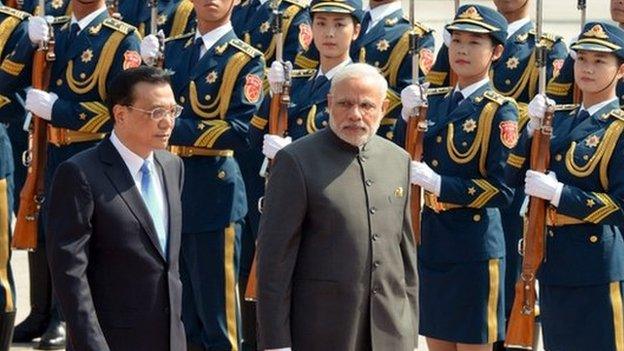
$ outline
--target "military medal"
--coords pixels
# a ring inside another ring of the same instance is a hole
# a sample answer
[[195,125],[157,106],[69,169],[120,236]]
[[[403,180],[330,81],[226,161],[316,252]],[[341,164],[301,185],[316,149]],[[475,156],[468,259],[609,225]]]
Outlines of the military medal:
[[597,147],[600,142],[600,137],[596,135],[592,135],[592,136],[586,139],[585,142],[586,146],[593,148]]
[[518,126],[516,121],[504,121],[499,124],[500,132],[500,139],[503,144],[508,148],[513,148],[517,144],[518,138]]
[[382,52],[388,50],[389,46],[390,46],[388,41],[385,39],[383,39],[378,42],[377,41],[376,47],[378,51]]
[[463,131],[467,133],[471,133],[477,128],[477,124],[475,120],[471,118],[470,118],[463,123],[462,127]]
[[87,49],[81,53],[81,60],[83,63],[87,63],[91,61],[93,57],[93,52],[91,49]]
[[506,62],[506,67],[511,70],[516,69],[520,63],[518,58],[514,56],[511,56]]

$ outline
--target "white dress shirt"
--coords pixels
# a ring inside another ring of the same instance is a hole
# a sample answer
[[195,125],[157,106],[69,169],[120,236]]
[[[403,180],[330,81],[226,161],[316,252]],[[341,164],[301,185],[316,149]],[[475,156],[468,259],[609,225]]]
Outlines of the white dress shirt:
[[202,38],[204,45],[200,51],[200,58],[211,49],[214,44],[218,41],[226,34],[233,29],[231,22],[227,22],[227,23],[208,32],[203,35],[200,34],[198,30],[196,33],[194,42],[198,38]]
[[319,67],[317,75],[317,78],[321,76],[325,76],[327,79],[331,81],[331,80],[339,70],[352,63],[352,62],[351,58],[347,58],[346,60],[337,65],[331,69],[326,73],[322,72],[322,70],[319,65]]
[[464,99],[465,99],[472,95],[473,93],[484,85],[489,83],[489,77],[487,77],[462,89],[460,89],[458,84],[455,88],[453,92],[460,91],[462,94]]
[[581,105],[579,112],[585,110],[589,113],[590,117],[591,116],[607,105],[615,101],[617,101],[617,97],[613,97],[613,98],[594,105],[588,108],[587,108],[583,105]]
[[511,38],[517,31],[525,25],[530,22],[530,18],[526,17],[513,22],[508,24],[507,33],[507,39]]
[[80,20],[78,20],[72,13],[71,24],[77,23],[80,29],[79,33],[84,29],[97,17],[102,13],[107,10],[106,6],[104,6],[94,11]]
[[368,8],[366,10],[370,13],[371,21],[367,28],[365,33],[367,33],[376,25],[382,20],[386,17],[395,12],[402,9],[400,1],[394,1],[392,2],[378,6],[372,9]]
[[109,139],[121,156],[129,171],[140,194],[141,192],[141,182],[142,174],[140,170],[145,160],[150,161],[150,176],[151,174],[153,184],[155,184],[157,189],[156,194],[156,198],[158,203],[158,207],[163,210],[161,214],[167,235],[168,235],[168,215],[166,199],[164,191],[163,183],[161,179],[160,173],[155,166],[153,152],[145,159],[144,159],[126,147],[116,135],[114,130]]

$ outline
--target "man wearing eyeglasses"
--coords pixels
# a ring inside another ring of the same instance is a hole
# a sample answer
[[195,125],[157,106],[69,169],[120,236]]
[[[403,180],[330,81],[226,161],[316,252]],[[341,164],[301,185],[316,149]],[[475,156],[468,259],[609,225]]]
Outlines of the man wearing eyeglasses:
[[181,193],[184,176],[182,160],[165,150],[176,119],[183,109],[176,104],[168,73],[160,69],[143,66],[120,73],[112,83],[107,102],[110,115],[114,117],[113,133],[97,146],[82,152],[60,164],[54,177],[49,199],[50,207],[46,230],[47,250],[54,287],[67,324],[68,350],[90,351],[129,350],[135,351],[186,350],[186,340],[181,318],[182,290],[178,265],[181,237]]

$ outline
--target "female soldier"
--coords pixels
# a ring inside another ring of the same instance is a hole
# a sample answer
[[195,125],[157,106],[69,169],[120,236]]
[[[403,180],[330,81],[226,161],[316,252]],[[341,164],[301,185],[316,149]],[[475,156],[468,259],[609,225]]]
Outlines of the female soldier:
[[[268,134],[264,136],[263,152],[266,157],[273,158],[278,151],[292,141],[323,128],[328,124],[327,104],[326,97],[329,91],[331,79],[339,69],[351,63],[349,52],[351,45],[359,35],[360,29],[359,19],[356,15],[357,10],[362,8],[359,0],[338,1],[320,0],[313,3],[310,9],[312,17],[312,30],[314,43],[320,54],[319,66],[315,69],[297,70],[292,71],[291,103],[288,112],[288,137]],[[265,99],[258,114],[251,120],[250,136],[252,145],[259,144],[267,126],[268,122],[270,99]],[[280,62],[274,62],[269,70],[268,77],[272,92],[279,92],[285,79],[284,68]]]
[[[494,92],[488,75],[492,62],[501,57],[507,33],[507,23],[503,16],[491,9],[477,5],[465,5],[459,8],[454,21],[445,27],[452,34],[449,49],[449,63],[458,76],[458,84],[454,87],[436,89],[429,93],[428,129],[425,135],[423,162],[412,162],[411,182],[425,189],[425,207],[422,213],[422,230],[419,251],[420,305],[420,334],[426,336],[430,351],[490,350],[493,342],[504,338],[504,295],[505,247],[499,208],[507,206],[512,199],[512,190],[503,183],[503,172],[508,153],[517,141],[517,108],[515,102]],[[422,100],[423,85],[412,85],[402,91],[403,117],[406,122],[415,108]],[[406,126],[404,122],[397,125],[397,134],[402,133]]]
[[578,53],[574,65],[575,81],[583,94],[582,105],[561,105],[556,108],[550,151],[551,155],[548,174],[527,170],[532,136],[540,127],[547,103],[543,96],[536,96],[529,105],[529,124],[509,158],[506,177],[511,186],[524,186],[526,194],[549,201],[547,220],[548,229],[545,258],[539,271],[541,316],[545,348],[550,351],[605,350],[624,350],[624,309],[622,301],[622,291],[624,276],[624,244],[619,226],[624,225],[624,178],[621,173],[624,168],[624,140],[621,136],[624,126],[624,111],[620,110],[616,90],[617,83],[624,75],[624,30],[607,23],[594,22],[586,24],[579,38],[570,48]]

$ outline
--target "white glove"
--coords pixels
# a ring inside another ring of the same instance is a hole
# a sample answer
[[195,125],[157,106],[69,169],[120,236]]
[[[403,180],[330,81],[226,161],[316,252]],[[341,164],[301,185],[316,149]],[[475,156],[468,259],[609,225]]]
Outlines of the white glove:
[[40,16],[34,16],[29,18],[28,25],[28,35],[30,40],[34,45],[38,45],[42,42],[49,40],[49,26],[45,18]]
[[553,206],[558,206],[563,188],[564,184],[558,181],[555,172],[550,172],[546,174],[528,169],[525,179],[525,193],[530,196],[541,198],[550,201]]
[[423,162],[411,161],[411,183],[415,184],[420,186],[426,190],[438,196],[440,195],[441,185],[441,176],[431,169],[427,164]]
[[292,142],[292,138],[290,136],[286,137],[282,137],[277,135],[269,134],[265,134],[264,137],[263,147],[262,151],[265,156],[270,159],[274,158],[277,152]]
[[43,119],[50,121],[52,117],[52,110],[54,103],[58,100],[58,96],[54,93],[50,93],[37,89],[32,88],[28,90],[25,103],[25,108],[30,111],[34,114]]
[[408,122],[410,117],[415,115],[416,109],[426,103],[426,91],[429,86],[429,82],[422,84],[413,84],[408,86],[401,91],[401,96],[402,108],[401,115],[404,121]]
[[267,76],[270,86],[271,93],[274,94],[280,93],[282,90],[282,86],[285,81],[285,70],[284,65],[280,62],[274,61],[271,66],[268,72]]
[[540,128],[542,120],[544,116],[549,105],[553,105],[556,103],[551,99],[547,98],[543,95],[536,95],[531,101],[528,106],[528,113],[530,119],[527,126],[527,131],[532,138],[535,131]]
[[144,62],[149,65],[153,65],[158,57],[159,54],[160,44],[159,38],[155,34],[150,34],[145,37],[141,42],[140,49],[141,56]]

